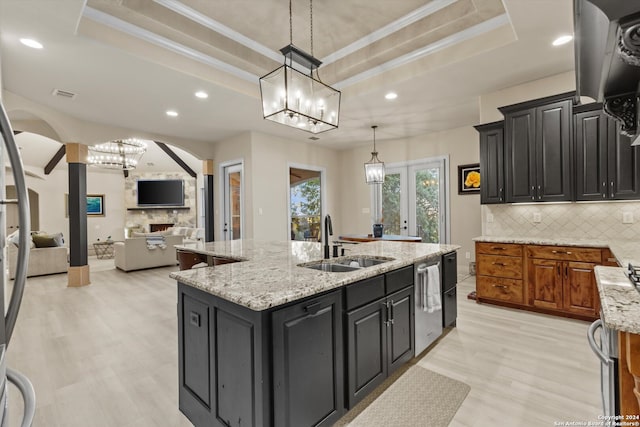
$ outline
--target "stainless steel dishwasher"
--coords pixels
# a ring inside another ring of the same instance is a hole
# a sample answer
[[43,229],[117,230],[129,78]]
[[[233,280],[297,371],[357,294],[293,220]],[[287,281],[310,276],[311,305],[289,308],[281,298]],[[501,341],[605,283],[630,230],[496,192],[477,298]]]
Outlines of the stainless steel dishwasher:
[[[443,331],[442,318],[441,283],[441,267],[440,258],[418,263],[414,265],[415,278],[414,282],[415,302],[415,342],[414,355],[416,356],[423,352],[427,347],[440,337]],[[427,293],[431,290],[434,295],[437,293],[437,302],[440,302],[439,306],[434,307],[429,304]],[[430,275],[428,274],[430,268],[437,269],[437,273],[431,275],[432,281],[429,280]]]
[[[599,319],[590,324],[587,336],[589,345],[600,361],[601,379],[601,398],[604,417],[612,417],[619,414],[618,381],[618,332],[605,326],[603,320]],[[595,334],[600,329],[599,340],[601,345],[598,345]]]

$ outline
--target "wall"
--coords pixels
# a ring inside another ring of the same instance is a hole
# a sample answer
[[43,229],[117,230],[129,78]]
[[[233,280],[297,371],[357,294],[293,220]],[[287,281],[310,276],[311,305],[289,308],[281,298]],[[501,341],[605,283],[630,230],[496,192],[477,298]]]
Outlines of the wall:
[[[398,140],[383,140],[376,143],[380,159],[387,163],[403,162],[439,156],[449,156],[449,179],[451,243],[460,245],[458,264],[466,270],[467,263],[475,258],[473,239],[481,234],[480,203],[478,194],[457,195],[457,166],[463,164],[477,163],[479,158],[478,134],[471,126]],[[346,233],[371,233],[370,188],[365,182],[363,163],[370,159],[371,145],[340,152],[341,182],[347,184],[340,190],[342,229]],[[468,261],[465,256],[468,251],[470,257]]]
[[253,216],[254,232],[254,238],[262,240],[284,240],[290,238],[290,226],[288,222],[288,209],[287,198],[289,190],[289,164],[294,163],[300,165],[325,168],[325,212],[331,215],[333,226],[334,238],[348,229],[344,227],[340,207],[340,194],[350,189],[353,184],[347,180],[348,185],[344,185],[339,164],[340,152],[320,147],[310,143],[300,143],[259,133],[252,133],[251,143],[252,147],[253,163],[253,212],[248,212],[248,216]]
[[197,214],[196,205],[196,179],[183,172],[136,172],[134,171],[125,179],[123,184],[124,188],[123,195],[124,204],[125,208],[133,208],[137,207],[137,179],[159,180],[166,179],[182,179],[184,182],[184,206],[190,209],[156,209],[134,210],[125,210],[123,217],[125,218],[124,226],[128,228],[137,228],[141,227],[148,232],[150,224],[174,224],[178,226],[184,226],[195,227]]

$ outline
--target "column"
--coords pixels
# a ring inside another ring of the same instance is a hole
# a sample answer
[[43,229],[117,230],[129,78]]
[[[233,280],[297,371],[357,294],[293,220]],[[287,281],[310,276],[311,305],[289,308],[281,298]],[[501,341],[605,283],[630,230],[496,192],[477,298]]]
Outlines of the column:
[[69,222],[69,236],[70,264],[68,272],[68,286],[73,288],[90,284],[90,271],[87,259],[87,217],[86,194],[86,170],[87,146],[79,143],[66,143],[66,159],[68,166],[69,195],[68,200]]
[[214,195],[213,187],[214,183],[214,160],[204,160],[203,163],[204,187],[204,197],[203,204],[204,202],[205,225],[205,241],[210,242],[214,241],[214,203],[213,199]]

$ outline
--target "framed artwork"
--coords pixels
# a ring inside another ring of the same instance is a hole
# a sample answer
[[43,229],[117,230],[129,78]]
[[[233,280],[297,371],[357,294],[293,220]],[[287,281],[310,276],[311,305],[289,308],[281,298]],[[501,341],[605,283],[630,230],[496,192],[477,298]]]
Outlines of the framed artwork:
[[481,179],[479,162],[475,164],[459,165],[458,168],[458,182],[459,180],[458,191],[459,194],[476,194],[480,192]]
[[[96,194],[89,194],[86,196],[87,204],[87,216],[105,216],[104,203],[105,195],[103,194],[100,195]],[[69,207],[68,198],[68,194],[65,194],[65,217],[69,217],[69,212],[68,205]]]

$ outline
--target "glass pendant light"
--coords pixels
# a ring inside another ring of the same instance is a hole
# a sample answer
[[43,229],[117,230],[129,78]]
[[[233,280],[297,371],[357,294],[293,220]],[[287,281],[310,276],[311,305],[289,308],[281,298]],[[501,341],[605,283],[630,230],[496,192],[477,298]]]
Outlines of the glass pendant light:
[[385,169],[384,162],[380,161],[377,156],[379,154],[376,150],[376,140],[375,135],[378,125],[372,125],[373,133],[373,147],[372,156],[370,160],[364,164],[365,170],[365,177],[367,184],[380,184],[384,183],[385,177]]

